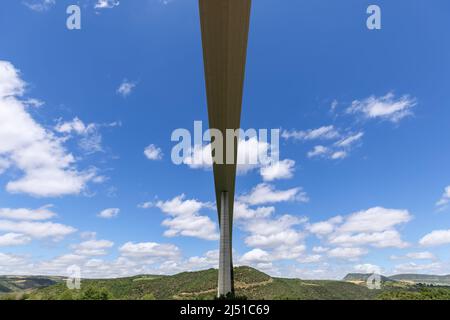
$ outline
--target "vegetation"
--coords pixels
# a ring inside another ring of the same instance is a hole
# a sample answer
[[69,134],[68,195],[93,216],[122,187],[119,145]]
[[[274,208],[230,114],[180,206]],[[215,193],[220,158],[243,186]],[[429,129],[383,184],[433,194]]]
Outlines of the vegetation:
[[430,285],[422,285],[420,284],[407,287],[401,290],[387,291],[381,293],[377,298],[383,300],[450,300],[450,287],[446,287]]
[[[193,272],[185,272],[171,276],[143,275],[132,277],[114,279],[82,280],[80,290],[69,290],[62,278],[48,277],[32,277],[35,287],[30,287],[30,278],[24,282],[22,277],[8,277],[8,281],[0,282],[5,293],[0,295],[0,299],[67,300],[96,300],[119,299],[146,300],[175,299],[226,299],[230,300],[261,299],[301,299],[310,300],[331,299],[335,300],[344,299],[364,300],[371,299],[450,299],[450,287],[420,284],[415,283],[410,280],[406,281],[394,280],[390,277],[382,277],[382,290],[369,290],[365,284],[368,275],[362,274],[348,274],[344,281],[287,279],[272,277],[255,269],[248,267],[239,267],[234,270],[235,284],[235,294],[224,297],[216,298],[217,278],[218,273],[215,269]],[[52,281],[45,282],[45,278]],[[49,285],[43,287],[44,282]]]

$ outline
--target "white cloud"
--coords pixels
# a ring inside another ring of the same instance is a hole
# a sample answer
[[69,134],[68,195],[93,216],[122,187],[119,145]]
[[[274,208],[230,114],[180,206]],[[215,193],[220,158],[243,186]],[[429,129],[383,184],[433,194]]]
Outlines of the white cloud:
[[5,220],[0,220],[0,230],[8,232],[24,234],[38,239],[47,238],[52,238],[56,240],[59,240],[68,235],[73,233],[77,230],[70,226],[65,225],[57,223],[49,222],[34,222],[24,221],[16,222]]
[[406,95],[396,99],[393,93],[389,93],[384,96],[378,97],[372,96],[361,101],[356,100],[352,102],[352,105],[345,111],[348,113],[357,113],[362,114],[365,118],[372,119],[379,118],[388,120],[393,122],[397,122],[406,117],[412,114],[412,109],[416,104],[416,100]]
[[441,245],[450,244],[450,229],[448,230],[435,230],[430,233],[427,234],[420,239],[419,244],[423,246],[437,246]]
[[120,209],[118,208],[109,208],[101,211],[98,215],[98,217],[108,219],[114,218],[118,216],[120,212]]
[[19,71],[10,63],[6,61],[0,61],[0,158],[3,164],[0,172],[5,170],[5,160],[9,167],[15,167],[24,173],[22,177],[7,183],[6,189],[13,193],[25,193],[40,197],[52,197],[73,194],[78,194],[85,189],[87,182],[95,177],[94,171],[78,172],[74,166],[75,160],[71,154],[67,153],[62,144],[64,140],[57,138],[54,134],[37,123],[26,110],[26,106],[17,98],[23,95],[26,83],[19,77]]
[[434,273],[439,272],[439,271],[442,267],[441,263],[436,262],[427,264],[417,264],[413,262],[409,262],[409,263],[400,264],[395,266],[394,271],[396,273],[418,273],[416,272],[425,273]]
[[327,252],[328,256],[333,258],[346,259],[353,260],[351,259],[356,259],[366,254],[367,254],[367,250],[362,248],[356,247],[339,247],[331,249]]
[[242,264],[252,265],[253,264],[263,262],[268,262],[272,261],[272,257],[268,252],[257,248],[245,253],[240,259],[239,262]]
[[123,80],[123,81],[119,87],[116,92],[123,97],[126,97],[131,94],[136,85],[135,83],[127,81],[128,80]]
[[346,153],[348,152],[342,151],[336,151],[331,154],[330,158],[334,160],[342,159],[346,158],[348,154]]
[[445,189],[443,194],[441,198],[436,204],[436,206],[440,209],[445,209],[449,203],[450,201],[450,186],[447,186]]
[[313,150],[309,151],[307,154],[308,157],[311,158],[319,156],[323,156],[327,155],[330,151],[330,149],[326,147],[321,145],[316,145],[318,146],[314,146]]
[[119,5],[121,3],[117,0],[98,0],[94,7],[94,8],[99,9],[110,9],[115,7]]
[[360,141],[364,134],[362,131],[358,133],[352,133],[344,137],[336,142],[332,145],[328,147],[321,145],[317,145],[311,150],[306,154],[310,158],[318,157],[325,158],[335,160],[343,159],[347,157],[349,153],[349,151],[353,148],[356,143]]
[[[247,173],[257,168],[260,168],[269,165],[267,157],[269,156],[270,144],[264,141],[257,140],[257,137],[252,137],[248,139],[239,138],[237,161],[237,174],[242,175]],[[183,163],[194,169],[211,169],[213,162],[212,155],[211,144],[200,146],[197,145],[189,151],[183,160]],[[276,158],[275,154],[271,157]]]
[[313,252],[318,253],[323,253],[328,251],[329,249],[330,248],[319,246],[314,246],[312,249]]
[[100,127],[114,127],[120,125],[120,123],[115,122],[107,124],[99,124],[91,123],[86,125],[84,122],[77,117],[76,116],[73,120],[64,122],[60,120],[55,127],[55,131],[59,133],[64,134],[64,139],[68,139],[75,135],[79,136],[78,146],[87,154],[92,154],[96,152],[100,152],[104,151],[102,145],[102,136],[99,131]]
[[245,194],[239,197],[237,200],[252,205],[258,205],[268,203],[275,203],[289,201],[293,201],[308,202],[309,199],[306,193],[300,187],[283,190],[276,190],[271,184],[262,183],[254,187],[249,194]]
[[107,249],[111,248],[114,244],[113,242],[106,240],[100,240],[93,239],[85,241],[73,246],[74,252],[75,254],[83,256],[100,256],[108,254]]
[[5,233],[7,234],[0,235],[0,247],[5,246],[12,246],[23,245],[28,243],[32,240],[31,239],[30,237],[23,234],[15,233]]
[[401,235],[396,229],[397,226],[408,222],[413,218],[407,210],[389,209],[378,207],[374,207],[367,210],[359,211],[344,217],[340,216],[335,217],[328,220],[307,225],[307,230],[312,233],[320,237],[326,237],[328,244],[332,244],[341,247],[351,247],[370,246],[378,248],[384,248],[388,247],[403,248],[409,245],[401,239]]
[[291,130],[291,131],[284,130],[282,133],[282,138],[287,139],[304,140],[302,141],[321,139],[325,140],[334,139],[339,137],[339,132],[335,129],[333,125],[328,126],[323,126],[319,128],[302,131]]
[[401,236],[399,232],[395,230],[385,230],[387,231],[368,233],[359,233],[353,234],[347,233],[334,235],[329,238],[329,243],[336,245],[348,246],[357,245],[357,246],[364,245],[371,245],[378,248],[391,247],[402,248],[407,247],[407,243],[401,240]]
[[48,10],[53,6],[55,5],[56,1],[54,0],[29,0],[31,1],[27,1],[23,2],[24,5],[30,9],[37,12],[43,12]]
[[162,149],[153,144],[151,144],[145,148],[144,153],[146,157],[150,160],[161,160],[163,156]]
[[247,219],[262,218],[270,216],[275,210],[276,209],[272,206],[268,207],[258,207],[254,209],[249,207],[249,205],[245,203],[239,201],[235,201],[234,206],[234,219]]
[[384,231],[393,227],[398,224],[409,222],[412,218],[408,210],[388,209],[381,207],[374,207],[369,209],[353,213],[347,217],[343,225],[340,226],[339,231],[342,232],[377,232]]
[[358,132],[360,133],[352,134],[335,143],[335,146],[340,147],[346,148],[350,147],[357,142],[361,140],[364,135],[364,133],[362,132]]
[[368,263],[364,263],[366,264],[359,264],[354,266],[355,271],[361,273],[372,273],[381,274],[382,272],[382,268],[377,265],[372,264]]
[[435,260],[436,258],[434,254],[430,252],[426,251],[422,252],[412,252],[408,253],[405,255],[407,258],[419,260]]
[[182,265],[185,267],[180,270],[190,270],[190,271],[194,270],[210,268],[216,268],[217,270],[219,263],[219,251],[217,250],[211,250],[206,252],[203,256],[195,256],[188,258],[186,262]]
[[264,181],[272,181],[278,179],[288,179],[293,177],[293,173],[295,168],[295,160],[286,159],[281,161],[276,162],[268,166],[265,166],[260,169],[260,173]]
[[77,117],[76,116],[73,120],[65,122],[61,122],[56,125],[55,130],[60,133],[63,133],[70,134],[74,132],[80,135],[85,134],[91,131],[94,124],[91,124],[87,126]]
[[49,209],[49,205],[41,208],[33,210],[33,209],[22,208],[16,209],[4,208],[0,208],[0,218],[6,219],[19,220],[47,220],[57,215]]
[[326,235],[331,233],[335,230],[335,226],[343,221],[343,219],[341,216],[337,216],[324,221],[323,221],[307,225],[307,230],[312,233],[318,236],[321,236]]
[[301,263],[305,264],[314,263],[320,262],[323,258],[322,255],[316,254],[312,255],[303,256],[297,259],[298,262]]
[[176,246],[172,244],[161,244],[153,242],[145,242],[139,243],[127,242],[119,248],[120,253],[125,257],[136,258],[174,258],[180,256],[180,249]]
[[[21,256],[9,254],[1,253],[0,251],[0,271],[2,271],[2,268],[5,267],[11,266],[13,267],[18,266],[24,263],[25,261],[25,259]],[[3,272],[1,272],[4,274],[7,274]]]
[[170,237],[179,236],[177,235],[195,237],[208,240],[217,240],[219,236],[217,232],[216,224],[207,216],[200,215],[199,211],[204,208],[213,208],[212,203],[205,203],[195,200],[196,199],[184,200],[186,195],[182,194],[167,201],[159,201],[155,204],[161,211],[169,215],[170,217],[164,220],[162,224],[169,228],[164,233],[165,236]]
[[245,238],[245,243],[249,246],[263,248],[280,248],[284,246],[292,247],[298,245],[300,241],[304,239],[304,234],[293,227],[305,222],[306,220],[289,215],[284,215],[280,217],[272,219],[258,219],[249,221],[243,225],[244,230],[251,234]]
[[149,201],[146,201],[148,202],[144,202],[139,204],[138,205],[137,207],[141,209],[146,209],[150,208],[154,206],[154,203]]

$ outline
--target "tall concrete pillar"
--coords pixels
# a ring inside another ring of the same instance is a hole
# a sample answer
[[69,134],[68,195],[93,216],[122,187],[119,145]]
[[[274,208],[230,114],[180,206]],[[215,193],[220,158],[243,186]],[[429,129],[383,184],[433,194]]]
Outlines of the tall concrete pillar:
[[[225,142],[226,130],[231,129],[235,130],[240,128],[241,112],[248,38],[251,4],[251,0],[199,0],[206,90],[208,108],[209,128],[221,131]],[[234,143],[234,154],[227,156],[226,144],[234,142],[226,141],[223,147],[223,163],[214,163],[213,167],[217,207],[221,234],[220,239],[220,257],[218,294],[223,295],[234,292],[232,260],[232,231],[236,168],[238,142]],[[225,163],[228,157],[234,156],[234,163]]]
[[225,191],[221,193],[221,209],[219,217],[220,217],[220,242],[219,265],[218,290],[218,297],[225,295],[233,291],[232,278],[232,251],[231,232],[230,215],[228,201],[228,192]]

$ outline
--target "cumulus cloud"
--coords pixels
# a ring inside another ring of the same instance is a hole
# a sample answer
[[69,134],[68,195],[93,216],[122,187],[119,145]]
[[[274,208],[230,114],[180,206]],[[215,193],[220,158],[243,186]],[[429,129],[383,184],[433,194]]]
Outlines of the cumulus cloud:
[[32,240],[31,237],[27,236],[23,234],[15,233],[5,233],[7,234],[0,235],[0,247],[13,246],[23,245],[28,243]]
[[176,246],[172,244],[161,244],[153,242],[140,242],[142,243],[127,242],[119,248],[120,253],[125,257],[136,258],[172,258],[180,256],[180,249]]
[[301,257],[297,259],[298,262],[304,264],[316,263],[320,262],[323,258],[323,256],[318,254],[314,254],[312,255],[306,255]]
[[[277,179],[286,179],[292,177],[295,165],[295,161],[287,159],[278,162],[278,153],[274,150],[272,150],[271,146],[268,142],[260,140],[256,137],[251,137],[247,139],[240,138],[238,144],[237,167],[237,175],[244,175],[251,171],[259,168],[261,175],[265,181],[271,181]],[[183,163],[193,169],[204,169],[208,170],[212,168],[213,163],[212,154],[212,144],[208,144],[200,146],[198,144],[189,150],[183,159]]]
[[130,95],[135,87],[136,87],[136,84],[125,79],[122,82],[118,88],[116,92],[123,97],[126,97]]
[[450,201],[450,186],[447,186],[445,189],[443,194],[441,198],[436,204],[437,208],[443,210],[441,209],[445,209],[448,205]]
[[234,219],[247,219],[262,218],[270,216],[275,210],[276,209],[272,206],[268,207],[262,206],[263,207],[252,208],[247,204],[239,201],[235,201],[234,206]]
[[242,195],[237,200],[252,205],[258,205],[270,203],[276,203],[280,202],[291,201],[308,202],[309,199],[306,193],[299,187],[289,189],[285,190],[276,190],[271,184],[261,183],[256,186],[252,189],[250,193]]
[[264,252],[270,255],[270,261],[289,259],[295,259],[304,254],[306,247],[303,242],[305,237],[304,233],[298,227],[305,222],[307,218],[301,218],[290,215],[284,215],[279,217],[269,218],[271,217],[260,218],[256,218],[249,221],[244,219],[237,225],[248,234],[244,240],[246,245],[255,249],[244,255],[240,261],[242,263],[252,263],[253,266],[265,267],[258,264],[270,262],[256,259],[255,256],[267,256]]
[[[103,152],[102,141],[102,136],[99,131],[99,125],[92,123],[86,125],[84,122],[77,117],[76,116],[73,120],[64,122],[60,121],[55,127],[55,131],[59,133],[64,134],[66,139],[72,137],[72,135],[76,135],[80,137],[78,145],[86,154],[92,154],[96,152]],[[117,126],[116,122],[111,124],[108,124],[108,126]]]
[[85,241],[73,246],[74,252],[75,254],[83,256],[100,256],[105,255],[109,252],[107,250],[111,248],[114,244],[114,243],[108,240],[100,240],[93,239]]
[[19,97],[24,94],[25,82],[20,78],[19,73],[12,64],[6,61],[0,61],[0,163],[0,173],[5,170],[5,162],[8,167],[15,167],[24,174],[16,180],[7,182],[6,189],[12,193],[25,193],[40,197],[52,197],[73,194],[78,194],[85,189],[87,183],[95,177],[94,171],[79,172],[74,166],[75,158],[63,148],[63,140],[58,138],[51,132],[36,122],[27,111],[26,107]]
[[395,266],[394,271],[396,273],[419,273],[417,272],[424,273],[435,273],[440,271],[442,267],[442,263],[436,262],[425,264],[418,264],[413,262],[409,262],[409,263],[400,264]]
[[138,208],[143,209],[148,209],[154,206],[154,203],[150,201],[146,201],[148,202],[144,202],[137,205]]
[[308,158],[314,158],[316,157],[328,159],[337,160],[346,158],[351,150],[359,143],[364,135],[363,131],[356,133],[350,133],[344,136],[339,140],[329,146],[318,145],[314,146],[312,150],[307,153]]
[[363,132],[357,132],[359,133],[351,134],[340,140],[335,143],[335,146],[344,148],[348,148],[350,147],[359,141],[360,141],[364,134]]
[[256,263],[265,262],[271,262],[273,259],[271,255],[266,251],[257,248],[247,252],[240,258],[239,262],[246,265],[252,265]]
[[17,208],[19,209],[4,208],[0,208],[0,218],[4,219],[17,220],[46,220],[54,217],[57,215],[53,211],[49,210],[49,205],[38,209]]
[[144,153],[148,160],[161,160],[163,156],[162,149],[153,144],[151,144],[145,148]]
[[46,238],[52,238],[56,240],[59,240],[68,235],[73,233],[77,230],[70,226],[65,225],[57,223],[49,222],[41,222],[21,221],[17,222],[6,220],[0,220],[0,231],[4,231],[14,233],[24,234],[33,238],[41,239]]
[[354,270],[357,272],[362,273],[372,273],[381,274],[382,272],[382,270],[380,266],[368,263],[364,263],[366,264],[359,264],[354,266]]
[[38,12],[43,12],[48,10],[55,5],[56,1],[54,0],[29,0],[31,1],[26,1],[22,3],[31,10]]
[[117,6],[119,6],[120,3],[119,0],[98,0],[95,5],[94,8],[99,9],[109,9],[113,8]]
[[309,224],[307,226],[307,230],[312,233],[318,236],[328,235],[334,231],[337,224],[341,223],[344,219],[340,216],[336,216],[325,221]]
[[183,194],[166,201],[158,201],[155,206],[170,217],[163,221],[162,225],[169,228],[163,234],[168,237],[183,236],[195,237],[208,240],[217,240],[219,237],[216,225],[208,216],[204,216],[200,214],[200,210],[204,208],[213,208],[212,203],[206,203],[193,199],[185,200],[185,195]]
[[412,218],[411,214],[406,210],[394,209],[388,209],[381,207],[374,207],[369,209],[356,212],[346,216],[337,216],[327,220],[307,225],[306,230],[325,240],[328,244],[343,248],[350,247],[360,247],[369,246],[377,248],[385,248],[389,247],[404,248],[409,244],[403,241],[401,235],[397,229],[398,226],[409,222]]
[[[11,267],[18,266],[24,264],[26,260],[25,259],[24,257],[17,255],[8,254],[2,253],[0,251],[0,271],[3,271],[3,268],[6,267]],[[4,274],[5,274],[5,272],[1,272]]]
[[336,248],[330,249],[327,253],[328,256],[333,258],[346,259],[353,260],[358,258],[368,253],[366,252],[369,252],[365,249],[357,247],[338,247]]
[[281,136],[285,139],[293,139],[302,141],[315,140],[319,139],[326,140],[338,138],[340,136],[339,133],[333,125],[328,126],[323,126],[319,128],[306,130],[303,131],[291,130],[290,131],[286,130],[283,131]]
[[330,149],[326,147],[321,145],[316,145],[318,146],[314,146],[313,150],[312,150],[307,153],[307,156],[310,158],[321,156],[325,156],[325,155],[329,154],[330,150]]
[[118,216],[120,212],[120,209],[118,208],[109,208],[101,211],[98,215],[98,217],[106,219],[109,219],[114,218]]
[[424,252],[411,252],[406,254],[405,257],[407,258],[419,260],[432,260],[436,259],[435,255],[433,253],[426,251],[422,251]]
[[273,248],[285,245],[291,246],[299,243],[304,237],[303,233],[293,228],[295,226],[304,222],[304,220],[290,215],[284,215],[280,217],[272,219],[261,219],[253,220],[248,223],[246,223],[244,229],[251,234],[245,238],[245,243],[252,247],[269,248]]
[[393,122],[397,122],[408,116],[413,115],[412,109],[416,104],[416,100],[407,95],[398,98],[397,99],[393,93],[389,93],[384,96],[378,97],[372,96],[360,101],[358,100],[353,101],[351,106],[345,111],[348,113],[359,114],[368,119],[376,119],[376,118],[388,120]]
[[441,245],[450,244],[450,229],[448,230],[435,230],[430,233],[429,233],[424,236],[419,240],[419,244],[423,246],[437,246]]
[[288,179],[293,177],[293,173],[295,168],[295,160],[286,159],[285,160],[279,161],[267,166],[265,166],[260,169],[260,173],[264,181],[271,181],[279,179]]

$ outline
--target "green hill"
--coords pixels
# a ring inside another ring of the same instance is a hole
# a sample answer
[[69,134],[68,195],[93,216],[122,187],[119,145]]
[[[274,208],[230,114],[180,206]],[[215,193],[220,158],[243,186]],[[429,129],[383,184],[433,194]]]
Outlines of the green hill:
[[[36,290],[30,294],[29,299],[170,299],[214,299],[217,289],[217,269],[209,269],[204,271],[192,272],[185,272],[171,276],[141,276],[117,279],[99,280],[83,280],[81,290],[68,290],[64,283],[53,285],[49,287]],[[250,267],[236,267],[235,272],[235,287],[236,295],[250,299],[373,299],[377,293],[363,286],[341,281],[321,280],[308,280],[275,278]]]
[[[213,269],[194,272],[185,272],[170,276],[146,275],[113,279],[83,279],[81,283],[81,290],[68,290],[63,278],[53,277],[0,277],[0,295],[0,299],[15,299],[58,300],[81,299],[87,300],[106,299],[129,299],[138,300],[161,299],[214,299],[216,294],[218,270]],[[272,277],[255,269],[248,267],[236,267],[235,272],[235,290],[237,296],[249,299],[275,299],[334,300],[344,299],[355,300],[380,299],[450,299],[450,287],[423,285],[414,284],[410,282],[394,281],[386,277],[382,277],[382,290],[369,290],[365,284],[368,275],[362,274],[350,274],[345,277],[345,281],[292,279]]]

